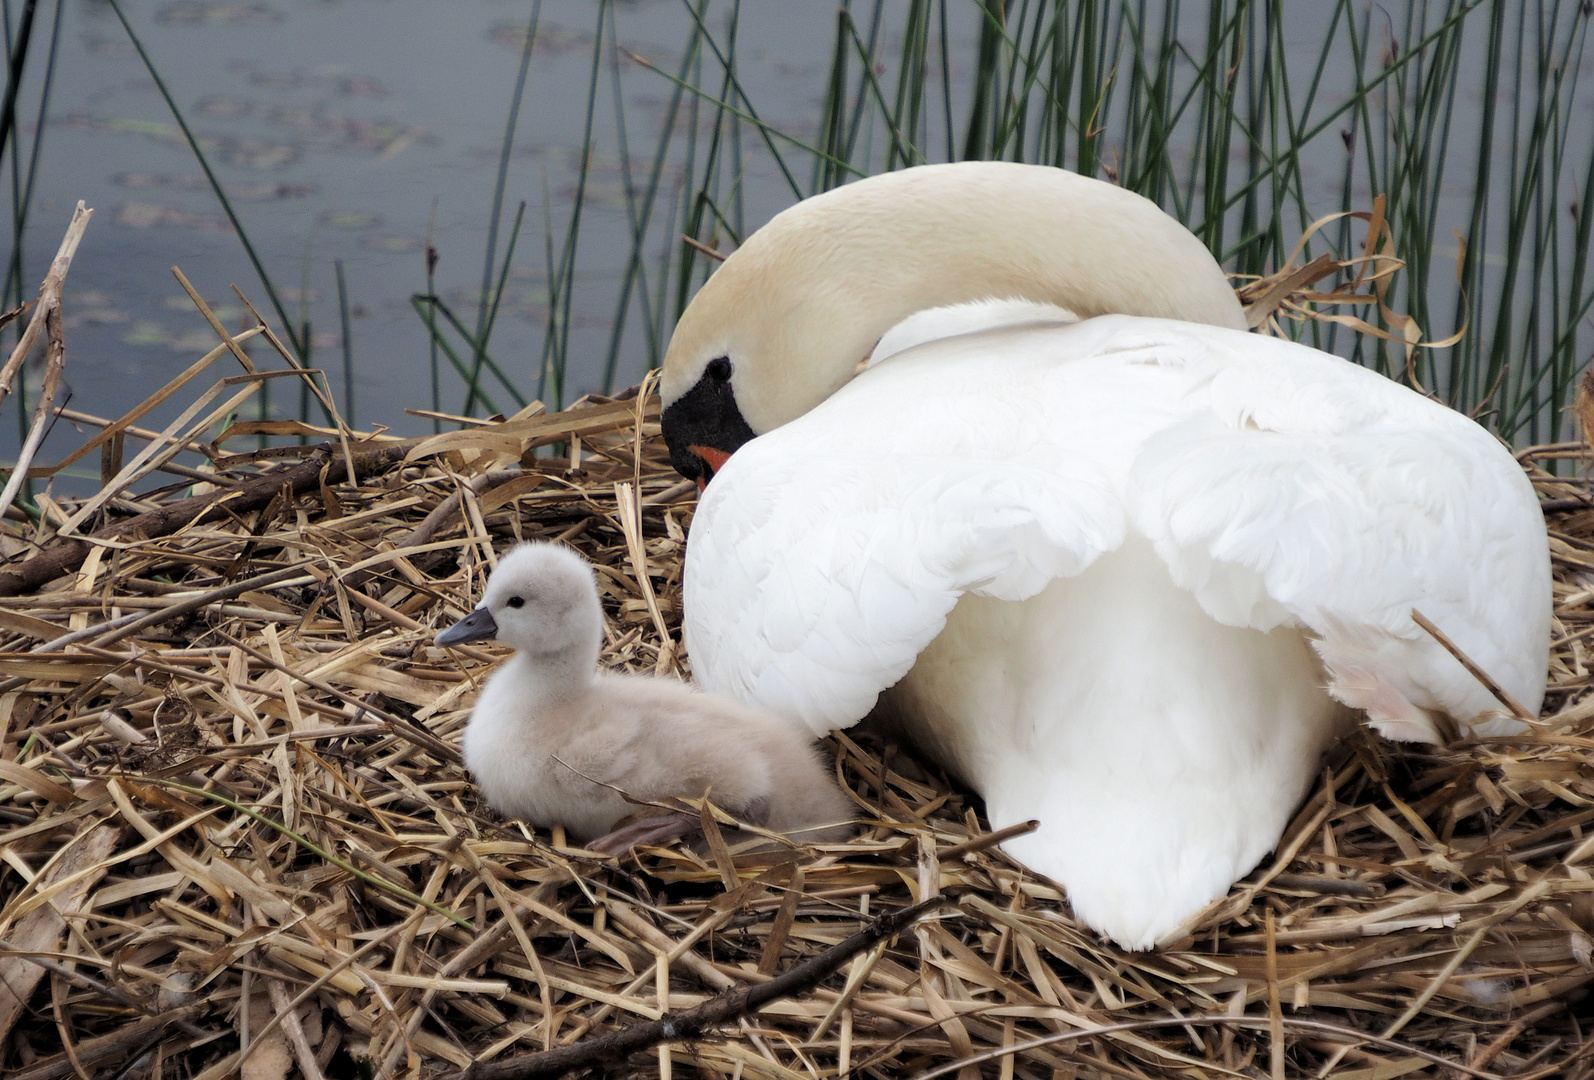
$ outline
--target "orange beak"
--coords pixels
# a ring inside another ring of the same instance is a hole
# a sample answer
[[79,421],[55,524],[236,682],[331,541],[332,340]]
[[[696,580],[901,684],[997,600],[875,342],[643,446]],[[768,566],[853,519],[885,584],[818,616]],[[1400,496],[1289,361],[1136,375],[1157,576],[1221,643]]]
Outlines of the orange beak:
[[691,445],[687,449],[706,463],[711,476],[699,476],[697,483],[700,494],[705,490],[709,479],[720,471],[732,455],[715,448],[698,445]]

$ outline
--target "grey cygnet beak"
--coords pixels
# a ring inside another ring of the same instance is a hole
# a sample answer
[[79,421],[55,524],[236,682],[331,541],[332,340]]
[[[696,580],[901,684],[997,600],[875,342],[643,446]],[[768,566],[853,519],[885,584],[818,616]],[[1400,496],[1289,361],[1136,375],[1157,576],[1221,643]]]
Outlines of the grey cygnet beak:
[[482,606],[475,609],[462,619],[436,636],[435,644],[441,646],[451,646],[481,641],[494,638],[499,630],[487,606]]

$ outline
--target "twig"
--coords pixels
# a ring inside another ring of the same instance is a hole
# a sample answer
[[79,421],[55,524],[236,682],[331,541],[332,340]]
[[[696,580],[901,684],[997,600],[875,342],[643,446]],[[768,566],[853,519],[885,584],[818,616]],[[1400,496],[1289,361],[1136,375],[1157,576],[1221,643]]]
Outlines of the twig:
[[1413,608],[1411,615],[1414,621],[1448,652],[1504,706],[1516,717],[1530,723],[1538,723],[1537,718],[1522,705],[1486,672],[1449,639],[1440,629],[1417,610]]
[[29,651],[36,654],[55,652],[68,646],[126,626],[147,616],[150,612],[142,611],[135,611],[113,619],[99,623],[49,639]]
[[723,262],[729,256],[688,235],[682,234],[681,239],[683,243],[717,262]]
[[103,648],[150,627],[172,620],[220,601],[234,598],[248,592],[281,583],[304,573],[304,564],[296,564],[182,599],[130,619],[126,616],[64,635],[43,644],[30,651],[34,653],[53,652],[82,640],[93,639],[102,634],[93,644]]
[[1568,1002],[1564,1000],[1552,1000],[1520,1017],[1502,1032],[1484,1048],[1480,1050],[1470,1063],[1472,1069],[1483,1069],[1516,1040],[1530,1026],[1567,1007]]
[[1315,874],[1281,873],[1272,877],[1271,886],[1287,889],[1299,889],[1329,895],[1340,895],[1377,898],[1385,895],[1386,887],[1378,882],[1347,878],[1339,878]]
[[648,496],[641,500],[641,505],[646,506],[660,505],[672,502],[697,489],[695,481],[686,480],[675,484],[664,490]]
[[1546,514],[1578,509],[1594,508],[1594,498],[1582,496],[1542,500],[1539,504],[1540,511]]
[[[172,620],[217,602],[233,598],[246,592],[291,580],[304,572],[304,564],[297,564],[192,596],[142,614],[136,612],[56,637],[30,650],[31,654],[48,654],[89,639],[95,647],[102,648],[156,625]],[[21,676],[0,682],[0,694],[16,690],[30,681],[27,677]]]
[[0,314],[0,331],[9,325],[33,306],[34,301],[27,301],[18,307]]
[[27,477],[31,463],[45,436],[65,360],[64,332],[60,306],[61,291],[73,257],[93,212],[80,200],[55,258],[40,288],[39,300],[21,339],[0,373],[0,402],[10,393],[13,381],[35,343],[42,328],[48,328],[49,346],[41,390],[31,425],[14,467],[0,496],[0,517],[10,508]]
[[899,934],[948,901],[943,896],[883,916],[831,948],[764,983],[725,992],[687,1011],[665,1014],[659,1020],[627,1027],[615,1032],[548,1051],[474,1065],[461,1072],[447,1075],[447,1080],[530,1080],[541,1077],[555,1077],[604,1062],[621,1059],[667,1041],[696,1039],[713,1027],[756,1011],[767,1004],[809,989],[840,969],[853,956]]
[[975,837],[936,853],[939,861],[954,858],[984,850],[1018,836],[1025,835],[1034,831],[1039,827],[1040,821],[1031,819],[981,836]]
[[[86,1066],[95,1066],[107,1061],[124,1061],[152,1037],[159,1037],[166,1027],[203,1013],[210,1007],[203,1002],[145,1018],[127,1026],[112,1030],[106,1034],[78,1042],[75,1048],[78,1061]],[[10,1080],[58,1080],[74,1074],[74,1064],[66,1054],[62,1053],[46,1058],[8,1074]]]

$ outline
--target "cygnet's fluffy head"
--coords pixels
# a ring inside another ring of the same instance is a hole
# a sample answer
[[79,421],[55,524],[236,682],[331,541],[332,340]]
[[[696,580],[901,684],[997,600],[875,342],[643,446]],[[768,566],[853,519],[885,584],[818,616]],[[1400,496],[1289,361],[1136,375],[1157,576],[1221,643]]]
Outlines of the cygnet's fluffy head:
[[464,619],[437,636],[438,645],[452,645],[491,639],[533,656],[552,656],[577,650],[591,653],[594,664],[601,642],[602,616],[592,569],[581,556],[561,545],[534,542],[521,544],[504,555],[489,581],[481,604]]

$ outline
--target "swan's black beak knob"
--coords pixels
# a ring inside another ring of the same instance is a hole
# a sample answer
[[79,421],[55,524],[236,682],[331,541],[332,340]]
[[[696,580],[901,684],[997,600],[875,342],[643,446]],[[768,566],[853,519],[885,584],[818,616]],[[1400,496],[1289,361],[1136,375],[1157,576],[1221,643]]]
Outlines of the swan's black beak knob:
[[661,418],[662,431],[670,452],[671,463],[683,477],[697,482],[700,491],[737,449],[756,436],[737,405],[728,359],[720,358],[709,364],[703,375],[694,386],[665,409]]

